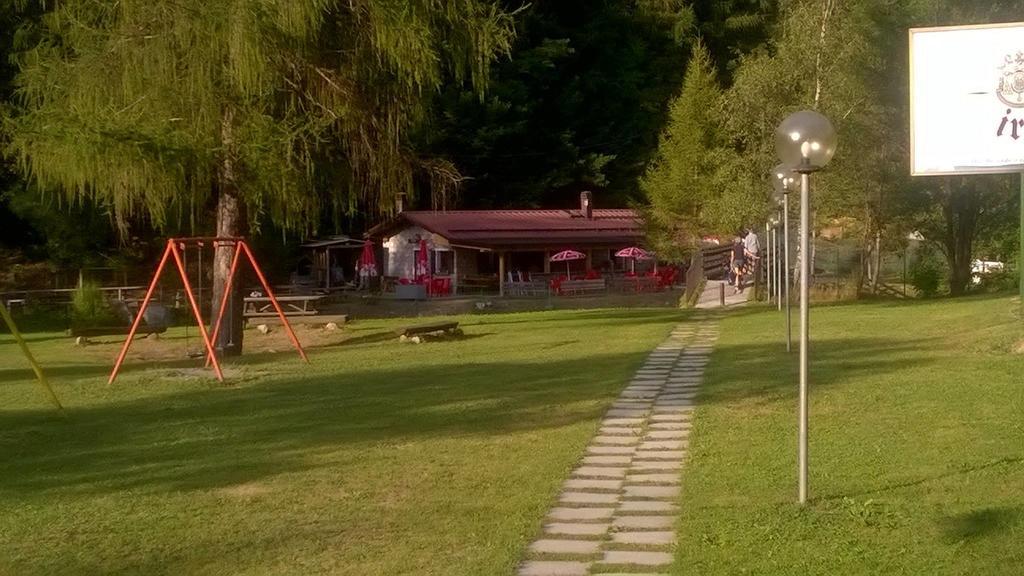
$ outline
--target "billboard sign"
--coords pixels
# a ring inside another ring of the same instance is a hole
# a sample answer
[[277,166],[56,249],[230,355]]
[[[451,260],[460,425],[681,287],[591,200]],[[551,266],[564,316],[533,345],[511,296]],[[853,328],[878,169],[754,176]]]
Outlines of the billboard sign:
[[910,29],[911,170],[913,175],[937,175],[1024,172],[1024,23]]

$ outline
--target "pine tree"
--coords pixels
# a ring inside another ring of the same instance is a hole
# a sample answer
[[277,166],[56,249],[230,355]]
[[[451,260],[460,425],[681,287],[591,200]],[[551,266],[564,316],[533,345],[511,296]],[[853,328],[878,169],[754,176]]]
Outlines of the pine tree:
[[661,137],[657,153],[642,180],[640,186],[647,200],[647,220],[651,243],[662,258],[681,260],[697,239],[696,233],[705,226],[704,207],[706,200],[715,193],[716,157],[721,151],[720,128],[721,92],[716,79],[716,70],[709,54],[702,42],[697,41],[686,71],[681,94],[670,104],[668,121]]
[[[267,218],[286,229],[306,231],[317,221],[322,207],[387,211],[398,193],[412,193],[414,179],[424,175],[442,193],[452,182],[450,164],[420,160],[408,147],[408,134],[425,119],[427,98],[446,81],[469,82],[482,94],[493,57],[508,51],[513,31],[509,15],[487,0],[119,0],[66,0],[52,4],[39,25],[21,32],[31,47],[18,55],[17,108],[8,124],[9,152],[41,188],[61,189],[71,197],[89,197],[108,206],[123,229],[135,218],[149,218],[158,228],[183,215],[194,217],[208,210],[215,213],[217,236],[241,236]],[[217,303],[228,271],[230,251],[223,248],[215,256],[213,301]],[[236,326],[225,330],[225,343],[233,336],[239,352],[241,313],[233,314]],[[232,297],[238,311],[242,298],[236,292]]]

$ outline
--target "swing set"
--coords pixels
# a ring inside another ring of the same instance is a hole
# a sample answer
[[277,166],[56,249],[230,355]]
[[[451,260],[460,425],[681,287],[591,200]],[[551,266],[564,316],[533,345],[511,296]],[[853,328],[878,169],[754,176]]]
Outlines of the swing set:
[[[168,263],[172,258],[180,275],[188,302],[196,320],[204,345],[207,365],[211,365],[218,381],[224,382],[223,374],[214,346],[220,334],[225,313],[229,308],[230,294],[243,254],[250,264],[293,344],[303,361],[310,362],[248,245],[243,238],[227,237],[188,237],[184,238],[169,238],[161,259],[144,298],[134,319],[126,340],[120,352],[108,381],[108,385],[114,383],[149,304],[152,299],[161,276]],[[212,332],[208,331],[188,275],[185,256],[189,247],[195,247],[199,252],[199,286],[202,290],[202,249],[208,244],[215,249],[219,247],[234,247],[230,269],[224,288],[216,320],[213,324]]]

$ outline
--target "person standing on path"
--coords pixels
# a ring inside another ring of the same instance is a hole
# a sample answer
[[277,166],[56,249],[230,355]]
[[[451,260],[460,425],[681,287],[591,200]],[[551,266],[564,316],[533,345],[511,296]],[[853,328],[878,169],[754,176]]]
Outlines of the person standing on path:
[[730,257],[730,268],[734,283],[734,293],[740,293],[743,289],[743,278],[746,265],[746,252],[744,243],[742,238],[737,236],[734,240]]

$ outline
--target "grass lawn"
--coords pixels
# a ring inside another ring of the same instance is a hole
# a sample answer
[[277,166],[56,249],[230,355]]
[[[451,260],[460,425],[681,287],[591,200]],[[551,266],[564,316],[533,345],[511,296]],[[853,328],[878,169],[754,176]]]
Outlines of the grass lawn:
[[228,367],[230,386],[219,385],[186,360],[180,331],[158,342],[140,340],[118,382],[109,389],[104,383],[117,347],[113,341],[80,349],[57,334],[31,334],[33,350],[45,365],[70,416],[62,420],[45,404],[9,335],[0,335],[0,575],[247,575],[284,574],[492,576],[511,573],[604,412],[648,353],[684,315],[670,310],[620,310],[459,317],[467,333],[463,340],[399,345],[390,331],[401,321],[361,321],[330,335],[302,328],[300,337],[314,344],[308,368],[289,351],[281,332],[267,336],[248,333],[250,355]]
[[741,311],[722,322],[722,335],[708,369],[684,480],[683,507],[675,573],[701,575],[768,574],[830,575],[873,574],[1024,575],[1024,355],[1013,352],[1022,338],[1022,325],[1011,298],[991,297],[929,302],[861,304],[814,308],[812,312],[812,337],[809,506],[801,510],[796,504],[797,355],[784,353],[782,315],[762,308]]

